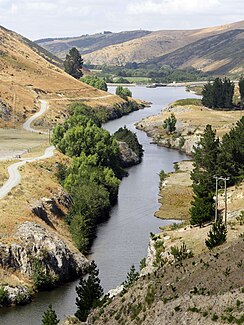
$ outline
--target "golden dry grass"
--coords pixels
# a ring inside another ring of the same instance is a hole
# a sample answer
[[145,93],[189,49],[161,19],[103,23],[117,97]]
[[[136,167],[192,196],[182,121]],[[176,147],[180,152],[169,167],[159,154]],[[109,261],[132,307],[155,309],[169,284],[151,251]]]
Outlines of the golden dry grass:
[[[64,97],[73,100],[76,98],[80,99],[84,98],[86,100],[90,98],[103,97],[107,96],[107,93],[96,89],[77,80],[66,73],[43,58],[30,47],[23,42],[22,38],[18,35],[0,28],[0,36],[2,40],[0,47],[1,54],[0,59],[0,98],[10,106],[15,117],[15,122],[11,117],[10,121],[4,121],[0,119],[0,127],[13,126],[17,126],[33,113],[33,109],[37,110],[39,106],[38,98],[51,99],[61,99]],[[123,101],[117,96],[113,95],[107,102],[105,97],[102,101],[104,105],[114,104]],[[62,112],[66,112],[65,102],[61,107]],[[91,105],[98,105],[99,103],[92,101]],[[55,100],[52,105],[52,109],[56,107]]]
[[[57,151],[55,156],[46,160],[25,164],[20,170],[22,178],[20,184],[13,188],[9,194],[4,199],[0,200],[0,211],[1,209],[0,224],[1,234],[3,238],[3,241],[11,241],[11,237],[15,232],[18,225],[26,221],[32,221],[41,224],[46,227],[48,226],[31,212],[31,206],[44,197],[47,198],[52,198],[63,190],[55,175],[56,171],[56,167],[55,166],[56,162],[61,162],[68,166],[70,158],[66,157]],[[64,220],[55,217],[54,224],[59,235],[69,240],[71,238]]]
[[154,215],[162,219],[166,219],[189,220],[189,212],[190,204],[192,197],[192,190],[191,185],[190,172],[192,168],[192,163],[187,161],[179,163],[180,170],[176,172],[169,173],[164,181],[160,190],[160,198],[159,202],[161,203],[160,209]]

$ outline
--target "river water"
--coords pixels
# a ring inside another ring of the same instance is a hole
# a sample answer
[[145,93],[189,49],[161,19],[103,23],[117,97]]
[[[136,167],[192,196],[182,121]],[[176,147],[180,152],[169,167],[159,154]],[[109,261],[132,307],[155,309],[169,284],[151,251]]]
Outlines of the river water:
[[[186,155],[174,150],[160,147],[150,143],[150,138],[143,132],[135,129],[134,123],[148,116],[157,114],[169,103],[178,99],[197,96],[188,93],[181,87],[146,88],[137,86],[130,88],[133,93],[133,97],[152,102],[151,107],[140,110],[116,120],[106,123],[103,127],[112,133],[124,125],[137,134],[138,138],[144,149],[144,155],[142,163],[129,169],[129,176],[123,179],[120,186],[118,203],[112,210],[110,219],[98,227],[97,237],[94,241],[89,259],[94,259],[100,271],[100,279],[105,292],[121,284],[125,279],[132,263],[138,268],[140,260],[147,254],[147,248],[150,232],[159,232],[159,227],[174,222],[170,220],[161,220],[154,217],[154,212],[159,208],[158,197],[159,173],[162,169],[166,172],[172,171],[174,162],[187,159]],[[76,295],[75,288],[79,281],[74,281],[49,292],[42,292],[36,295],[33,301],[30,305],[0,309],[0,325],[40,325],[43,313],[51,303],[60,319],[76,311],[75,300]],[[109,91],[114,93],[115,88],[110,86]]]

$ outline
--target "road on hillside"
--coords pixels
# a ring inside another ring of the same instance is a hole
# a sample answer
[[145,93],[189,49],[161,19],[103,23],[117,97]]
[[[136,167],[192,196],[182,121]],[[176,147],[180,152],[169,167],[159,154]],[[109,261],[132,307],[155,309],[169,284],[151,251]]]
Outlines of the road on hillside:
[[[35,162],[36,161],[49,158],[53,156],[54,154],[55,146],[51,146],[47,148],[46,149],[43,155],[38,157],[32,158],[23,158],[18,162],[13,164],[8,167],[9,178],[8,179],[3,185],[0,189],[0,199],[3,199],[12,189],[13,188],[18,185],[21,179],[21,174],[20,176],[19,168],[27,163]],[[41,100],[41,107],[40,111],[36,113],[32,116],[23,124],[23,128],[28,131],[31,132],[46,133],[44,132],[40,132],[30,127],[31,123],[36,119],[40,117],[47,109],[48,104],[45,100]]]
[[41,104],[41,109],[36,113],[32,116],[26,120],[27,121],[23,124],[23,128],[28,131],[31,132],[39,133],[43,134],[47,134],[47,132],[44,132],[34,129],[31,127],[31,123],[42,115],[44,114],[47,109],[48,105],[47,101],[44,100],[40,100]]

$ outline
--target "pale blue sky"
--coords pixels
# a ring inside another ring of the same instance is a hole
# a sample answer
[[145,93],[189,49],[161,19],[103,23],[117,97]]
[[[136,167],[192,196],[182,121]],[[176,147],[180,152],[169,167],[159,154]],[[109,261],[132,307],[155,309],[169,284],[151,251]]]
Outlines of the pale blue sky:
[[140,29],[152,30],[169,29],[189,29],[213,26],[239,21],[244,19],[244,4],[243,0],[125,0],[121,1],[111,0],[30,0],[0,0],[0,25],[13,30],[33,40],[38,38],[72,36],[76,36],[84,34],[90,34],[107,30],[116,31]]

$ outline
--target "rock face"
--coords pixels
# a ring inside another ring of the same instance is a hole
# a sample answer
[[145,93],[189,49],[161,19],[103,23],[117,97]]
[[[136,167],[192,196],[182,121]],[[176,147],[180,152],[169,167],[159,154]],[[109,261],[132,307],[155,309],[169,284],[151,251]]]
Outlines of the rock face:
[[123,142],[119,142],[119,147],[121,155],[122,161],[122,163],[123,167],[127,167],[135,165],[141,162],[139,158],[134,151],[132,151],[129,147],[127,143]]
[[5,121],[9,121],[11,113],[11,109],[10,106],[2,101],[0,97],[0,118],[1,118]]
[[20,271],[24,276],[31,277],[33,273],[33,259],[37,259],[45,266],[46,270],[51,271],[58,278],[60,282],[68,281],[82,273],[83,269],[88,263],[85,257],[79,251],[72,252],[68,245],[55,234],[50,232],[45,228],[32,222],[25,222],[18,227],[15,235],[16,243],[8,244],[0,244],[0,266],[4,268],[11,268],[16,271]]

